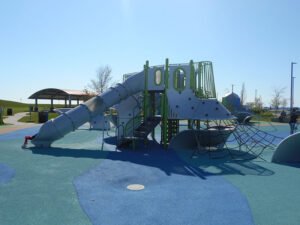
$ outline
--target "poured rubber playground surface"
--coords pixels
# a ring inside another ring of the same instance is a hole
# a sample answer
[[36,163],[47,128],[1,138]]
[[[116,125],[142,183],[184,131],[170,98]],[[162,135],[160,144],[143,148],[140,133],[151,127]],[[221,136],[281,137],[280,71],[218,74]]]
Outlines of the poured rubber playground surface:
[[[29,145],[27,149],[21,149],[24,136],[33,134],[38,131],[38,127],[24,129],[0,135],[0,225],[17,224],[63,224],[146,225],[150,224],[191,225],[197,224],[210,225],[246,225],[250,224],[265,225],[298,225],[300,220],[300,165],[281,165],[270,162],[274,151],[266,149],[259,157],[255,158],[248,157],[234,158],[225,151],[193,155],[193,151],[184,149],[176,150],[165,150],[159,145],[151,141],[146,145],[142,143],[136,145],[135,149],[116,149],[112,132],[92,131],[84,126],[52,144],[52,148],[40,149]],[[284,138],[288,135],[289,129],[287,125],[276,125],[271,127],[267,126],[261,127],[267,131]],[[103,134],[106,141],[103,143]]]

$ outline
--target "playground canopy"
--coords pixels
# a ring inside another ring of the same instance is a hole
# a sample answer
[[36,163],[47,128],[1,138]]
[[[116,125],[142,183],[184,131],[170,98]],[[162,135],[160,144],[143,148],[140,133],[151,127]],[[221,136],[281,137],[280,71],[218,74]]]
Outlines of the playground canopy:
[[51,100],[51,109],[53,109],[53,100],[65,100],[65,107],[71,107],[72,103],[72,100],[76,100],[78,106],[80,100],[81,101],[85,101],[91,97],[86,93],[84,91],[76,90],[59,89],[53,88],[46,88],[48,89],[43,89],[36,92],[29,97],[29,99],[35,99],[35,111],[37,111],[38,107],[38,99],[49,100],[47,99]]

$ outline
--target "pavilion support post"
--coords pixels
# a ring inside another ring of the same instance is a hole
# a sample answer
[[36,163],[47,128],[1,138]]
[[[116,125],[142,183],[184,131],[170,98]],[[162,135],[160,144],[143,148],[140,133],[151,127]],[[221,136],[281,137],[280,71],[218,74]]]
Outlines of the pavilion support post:
[[39,99],[35,98],[35,102],[34,111],[37,112],[38,110],[38,100]]
[[54,108],[53,103],[53,98],[51,98],[51,104],[50,111],[52,112]]
[[67,108],[67,98],[65,98],[65,108]]
[[69,94],[69,107],[73,106],[72,105],[71,100],[71,96]]
[[79,99],[77,99],[77,105],[79,105]]

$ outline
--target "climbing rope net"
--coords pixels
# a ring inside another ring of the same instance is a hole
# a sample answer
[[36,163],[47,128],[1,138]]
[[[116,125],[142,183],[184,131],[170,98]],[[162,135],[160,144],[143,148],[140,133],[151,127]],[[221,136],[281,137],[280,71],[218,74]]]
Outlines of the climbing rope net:
[[[208,153],[210,157],[218,158],[219,157],[224,157],[229,154],[232,158],[237,159],[245,159],[260,158],[264,160],[261,155],[267,149],[274,150],[278,142],[284,138],[272,134],[262,129],[263,128],[255,123],[239,123],[234,120],[229,120],[227,121],[208,121],[204,122],[202,126],[196,129],[192,126],[193,131],[197,145],[197,147],[191,156],[193,157],[200,154]],[[267,126],[272,127],[275,131],[276,129],[270,122]],[[226,154],[220,154],[220,152],[224,152]]]

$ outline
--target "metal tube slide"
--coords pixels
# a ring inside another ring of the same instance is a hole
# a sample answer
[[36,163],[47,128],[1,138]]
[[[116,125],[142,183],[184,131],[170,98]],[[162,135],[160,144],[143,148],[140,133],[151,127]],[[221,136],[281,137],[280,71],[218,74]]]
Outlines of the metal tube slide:
[[90,121],[93,117],[98,115],[103,112],[110,107],[118,103],[124,99],[139,92],[144,90],[144,70],[130,77],[122,84],[118,84],[114,87],[112,87],[102,94],[92,98],[86,102],[80,105],[75,108],[64,113],[55,119],[47,121],[40,129],[31,142],[37,147],[50,147],[51,143],[61,138],[70,132],[73,131],[86,122]]

